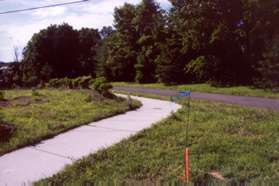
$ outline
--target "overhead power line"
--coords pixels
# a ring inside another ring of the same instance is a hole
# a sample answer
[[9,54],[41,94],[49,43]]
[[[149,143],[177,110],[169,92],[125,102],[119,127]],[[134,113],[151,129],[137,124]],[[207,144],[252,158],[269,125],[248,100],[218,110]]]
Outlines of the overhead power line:
[[14,13],[20,12],[29,11],[40,9],[49,8],[53,7],[62,6],[74,4],[81,3],[89,1],[90,0],[78,0],[80,1],[75,1],[63,3],[55,4],[48,5],[35,7],[22,9],[12,10],[7,11],[3,12],[0,12],[0,15]]

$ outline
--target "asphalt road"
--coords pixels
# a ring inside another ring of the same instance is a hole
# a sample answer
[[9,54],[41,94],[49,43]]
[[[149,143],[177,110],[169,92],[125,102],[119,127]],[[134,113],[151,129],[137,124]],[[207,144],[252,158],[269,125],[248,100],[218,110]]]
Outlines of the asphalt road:
[[[220,102],[239,105],[253,107],[270,109],[274,110],[279,111],[279,100],[274,99],[262,98],[258,97],[240,96],[229,95],[219,94],[206,93],[196,92],[192,92],[191,97],[191,98],[196,99],[215,101]],[[143,88],[127,87],[123,87],[117,86],[112,90],[119,91],[123,91],[133,93],[140,93],[153,94],[163,96],[174,96],[178,94],[178,91],[174,90],[163,89],[151,88]]]

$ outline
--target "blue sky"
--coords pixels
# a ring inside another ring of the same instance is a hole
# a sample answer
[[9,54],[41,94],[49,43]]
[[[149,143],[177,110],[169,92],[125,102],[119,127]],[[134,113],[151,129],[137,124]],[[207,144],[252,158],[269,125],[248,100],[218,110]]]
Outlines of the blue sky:
[[[77,29],[84,27],[101,28],[113,24],[113,12],[114,8],[123,5],[125,2],[135,4],[139,3],[141,0],[90,0],[89,2],[60,7],[50,8],[11,14],[0,15],[0,42],[1,40],[0,49],[0,61],[11,61],[14,59],[13,48],[16,47],[22,50],[33,35],[35,33],[51,24],[60,24],[64,22],[68,23]],[[72,0],[3,0],[0,3],[0,12],[11,10],[40,6],[59,3],[71,2]],[[157,0],[161,7],[166,8],[170,7],[170,4],[168,0]]]

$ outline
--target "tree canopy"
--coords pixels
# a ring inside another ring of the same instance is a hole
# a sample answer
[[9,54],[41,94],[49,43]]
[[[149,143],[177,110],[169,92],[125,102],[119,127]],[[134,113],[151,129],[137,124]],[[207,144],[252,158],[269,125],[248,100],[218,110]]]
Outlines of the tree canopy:
[[22,62],[14,67],[16,78],[11,78],[14,83],[32,86],[47,81],[52,78],[76,77],[85,75],[96,76],[104,76],[111,81],[135,81],[140,83],[161,82],[167,84],[208,82],[214,85],[253,85],[268,88],[279,87],[279,72],[278,68],[279,58],[278,44],[279,34],[279,0],[176,0],[170,0],[172,6],[169,11],[163,10],[155,0],[143,0],[136,5],[126,3],[120,7],[114,9],[114,25],[104,27],[100,31],[90,28],[76,30],[67,24],[49,26],[33,36],[24,50]]

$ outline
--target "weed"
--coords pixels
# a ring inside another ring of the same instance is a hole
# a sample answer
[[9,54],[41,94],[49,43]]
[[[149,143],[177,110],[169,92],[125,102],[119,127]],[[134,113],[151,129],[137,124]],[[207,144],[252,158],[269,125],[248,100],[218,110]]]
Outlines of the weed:
[[5,92],[4,91],[0,91],[0,101],[6,100],[5,99]]
[[[12,136],[9,142],[0,144],[0,155],[4,154],[4,153],[22,146],[35,143],[47,137],[51,137],[71,128],[92,122],[101,118],[108,117],[129,110],[125,100],[113,99],[106,99],[97,102],[93,100],[88,102],[88,91],[68,90],[7,90],[8,99],[15,99],[19,97],[28,97],[31,95],[43,95],[48,101],[37,102],[36,104],[14,105],[0,109],[0,116],[3,116],[1,121],[12,124],[17,128],[17,132]],[[133,102],[134,107],[139,107],[139,102]]]
[[[279,146],[279,117],[278,113],[267,110],[255,109],[219,103],[215,103],[204,101],[192,101],[191,123],[189,131],[190,151],[191,179],[192,184],[209,185],[235,184],[258,183],[258,181],[263,179],[272,183],[279,180],[279,156],[278,152]],[[179,177],[184,176],[184,170],[183,153],[185,146],[185,132],[187,120],[187,108],[185,105],[181,110],[165,120],[144,131],[105,150],[102,150],[83,159],[68,167],[63,171],[48,179],[44,180],[40,183],[70,184],[95,183],[112,179],[116,180],[119,183],[139,183],[143,182],[148,183],[179,183]],[[217,172],[225,178],[226,182],[221,182],[209,176],[213,172]],[[164,99],[170,99],[165,97],[160,97]]]

